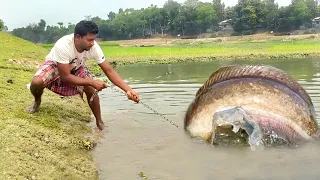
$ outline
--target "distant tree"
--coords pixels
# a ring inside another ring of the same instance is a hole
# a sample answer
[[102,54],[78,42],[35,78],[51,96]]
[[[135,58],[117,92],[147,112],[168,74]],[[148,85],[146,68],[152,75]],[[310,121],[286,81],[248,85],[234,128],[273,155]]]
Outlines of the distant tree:
[[109,12],[108,17],[109,20],[113,20],[115,17],[116,13],[112,12]]
[[5,25],[4,25],[1,30],[2,31],[8,31],[8,27]]
[[279,18],[279,13],[278,4],[274,2],[276,1],[274,0],[265,0],[265,7],[264,12],[266,16],[266,18],[264,22],[264,27],[269,30],[275,30],[276,23],[275,23]]
[[219,19],[215,10],[214,6],[213,6],[210,4],[201,4],[199,8],[198,7],[198,11],[197,20],[196,21],[200,28],[199,29],[205,32],[208,29],[213,29],[213,26],[217,26]]
[[220,2],[222,1],[220,0],[214,0],[212,1],[216,16],[217,16],[218,21],[223,21],[225,19],[224,12],[225,8],[225,4]]
[[315,18],[317,14],[318,3],[317,0],[305,0],[306,6],[308,7],[309,15],[312,17],[310,18]]
[[239,0],[239,2],[235,7],[235,12],[236,16],[234,20],[234,24],[233,27],[236,32],[240,32],[247,31],[251,30],[252,32],[256,31],[258,27],[262,26],[264,23],[266,18],[266,14],[264,1],[258,0]]
[[295,29],[298,29],[301,25],[308,24],[309,24],[310,26],[312,17],[310,13],[310,10],[307,5],[305,1],[306,0],[293,0],[293,1],[290,7],[290,12],[289,17],[290,23],[294,25]]
[[0,19],[0,28],[1,30],[4,26],[4,21],[3,23],[2,19]]
[[174,23],[175,19],[178,18],[180,10],[181,10],[181,4],[180,4],[176,1],[173,0],[169,0],[164,4],[163,9],[164,11],[167,15],[167,31],[169,31],[175,34],[176,33],[176,27]]
[[[239,0],[235,6],[227,7],[219,0],[209,0],[212,2],[203,2],[203,0],[186,0],[180,3],[176,0],[166,0],[162,7],[152,4],[147,7],[138,9],[130,8],[125,9],[121,8],[113,12],[106,13],[106,18],[96,16],[86,15],[83,19],[94,21],[100,29],[98,37],[104,40],[113,40],[143,38],[147,38],[157,35],[181,35],[196,36],[202,33],[216,31],[219,29],[218,23],[224,20],[230,20],[228,22],[238,34],[254,33],[259,29],[278,32],[289,32],[299,28],[303,25],[308,28],[311,24],[313,18],[320,16],[320,6],[316,0],[294,0],[287,6],[279,7],[275,0]],[[75,25],[70,23],[65,26],[62,21],[52,26],[47,26],[45,20],[41,19],[38,23],[31,23],[27,26],[13,29],[12,34],[27,40],[38,43],[52,43],[64,35],[73,33]],[[4,21],[0,21],[0,30],[7,29],[3,22]]]
[[63,29],[63,22],[59,22],[57,23],[61,29],[62,27]]

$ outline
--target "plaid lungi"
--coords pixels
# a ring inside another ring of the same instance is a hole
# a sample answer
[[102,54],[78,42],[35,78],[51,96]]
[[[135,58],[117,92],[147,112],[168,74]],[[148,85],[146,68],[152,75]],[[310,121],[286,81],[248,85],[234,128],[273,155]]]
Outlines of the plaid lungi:
[[[37,72],[36,72],[34,76],[42,78],[42,79],[44,83],[44,87],[52,91],[53,92],[62,96],[71,96],[79,94],[82,98],[83,96],[83,91],[84,87],[82,86],[75,86],[70,84],[64,83],[66,82],[61,81],[57,66],[54,62],[50,60],[46,60],[39,68]],[[72,74],[79,77],[84,78],[92,78],[92,76],[87,67],[88,66],[82,65],[84,66],[80,66],[77,70],[72,70],[71,73]]]

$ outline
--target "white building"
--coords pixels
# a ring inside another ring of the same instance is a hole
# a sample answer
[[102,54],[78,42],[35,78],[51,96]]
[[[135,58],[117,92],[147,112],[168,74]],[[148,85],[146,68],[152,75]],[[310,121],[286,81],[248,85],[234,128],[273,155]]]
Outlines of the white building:
[[312,27],[318,29],[320,29],[320,17],[315,17],[317,18],[312,19]]
[[226,20],[225,20],[219,23],[219,26],[220,30],[232,30],[233,28],[231,23],[232,19],[228,19]]

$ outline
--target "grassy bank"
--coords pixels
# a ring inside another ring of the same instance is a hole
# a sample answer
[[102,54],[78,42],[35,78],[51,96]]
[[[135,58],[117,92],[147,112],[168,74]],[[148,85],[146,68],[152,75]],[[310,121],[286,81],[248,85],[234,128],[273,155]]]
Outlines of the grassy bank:
[[88,179],[97,179],[97,170],[91,156],[86,149],[87,137],[92,130],[86,124],[91,121],[89,107],[77,97],[61,99],[60,97],[46,90],[43,96],[42,105],[38,113],[32,114],[26,113],[25,109],[33,101],[32,96],[26,86],[30,81],[37,67],[42,61],[48,51],[45,49],[23,40],[11,36],[6,34],[0,33],[0,75],[0,97],[3,103],[0,107],[0,140],[0,179]]
[[188,61],[209,61],[214,60],[237,59],[267,59],[272,58],[276,59],[281,58],[295,58],[313,56],[319,57],[320,55],[319,49],[320,43],[319,39],[296,39],[292,40],[281,40],[259,41],[225,42],[217,41],[219,42],[205,41],[190,41],[173,43],[169,46],[139,47],[132,46],[120,47],[108,47],[104,48],[104,53],[111,61],[115,61],[119,64],[136,63],[162,63]]

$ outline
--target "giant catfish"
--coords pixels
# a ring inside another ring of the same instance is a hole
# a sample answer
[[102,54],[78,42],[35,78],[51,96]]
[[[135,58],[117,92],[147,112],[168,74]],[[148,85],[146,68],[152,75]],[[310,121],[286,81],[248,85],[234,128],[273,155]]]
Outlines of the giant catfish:
[[318,139],[318,125],[316,121],[316,115],[314,107],[310,97],[300,84],[293,78],[282,70],[271,66],[259,65],[233,65],[220,68],[214,72],[204,84],[197,92],[193,101],[189,106],[185,115],[184,122],[184,129],[190,136],[200,138],[213,144],[224,144],[224,140],[228,139],[233,139],[233,144],[243,144],[252,147],[281,144],[282,145],[290,145],[307,140]]

